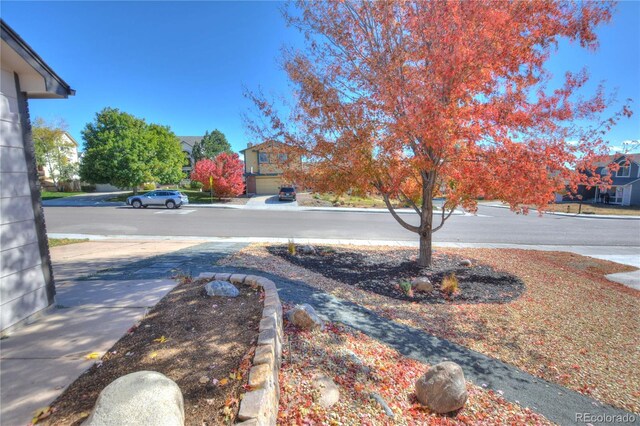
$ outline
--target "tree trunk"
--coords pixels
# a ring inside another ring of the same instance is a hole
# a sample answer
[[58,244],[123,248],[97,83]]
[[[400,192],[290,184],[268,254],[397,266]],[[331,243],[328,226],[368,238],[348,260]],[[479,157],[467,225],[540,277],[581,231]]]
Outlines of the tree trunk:
[[426,173],[422,172],[422,202],[421,211],[422,209],[420,228],[419,234],[420,238],[420,244],[418,264],[421,267],[431,267],[432,257],[432,240],[433,218],[433,199],[434,173]]
[[432,236],[431,232],[420,234],[420,238],[419,257],[418,263],[420,267],[425,267],[427,268],[431,266],[432,258]]

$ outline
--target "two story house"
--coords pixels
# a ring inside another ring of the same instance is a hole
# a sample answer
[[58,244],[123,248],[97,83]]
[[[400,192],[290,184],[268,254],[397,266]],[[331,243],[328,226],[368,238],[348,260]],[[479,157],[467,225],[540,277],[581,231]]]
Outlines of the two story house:
[[[78,143],[67,131],[63,131],[60,137],[62,146],[64,146],[64,155],[69,163],[79,164]],[[41,180],[41,184],[48,189],[56,188],[53,184],[52,174],[57,175],[57,170],[51,170],[47,165],[38,165],[38,173]],[[77,182],[71,190],[80,190],[79,182]],[[72,178],[77,181],[80,177],[76,175]]]
[[608,165],[616,162],[620,168],[611,176],[612,183],[608,190],[596,187],[594,197],[596,202],[606,202],[608,194],[608,203],[626,206],[636,206],[640,205],[640,153],[638,154],[618,154],[609,156],[599,163],[596,172],[603,176],[607,176],[610,172]]
[[183,152],[187,161],[186,162],[182,169],[183,173],[187,176],[189,176],[193,168],[194,161],[192,152],[194,145],[202,140],[204,136],[177,136],[180,140],[182,149]]
[[300,158],[297,154],[295,158],[289,157],[293,155],[284,144],[274,141],[267,141],[263,143],[255,145],[249,143],[246,149],[239,151],[244,157],[246,188],[247,194],[265,195],[278,193],[279,189],[283,186],[292,184],[292,182],[284,182],[283,177],[284,172],[283,166],[291,161],[300,162]]

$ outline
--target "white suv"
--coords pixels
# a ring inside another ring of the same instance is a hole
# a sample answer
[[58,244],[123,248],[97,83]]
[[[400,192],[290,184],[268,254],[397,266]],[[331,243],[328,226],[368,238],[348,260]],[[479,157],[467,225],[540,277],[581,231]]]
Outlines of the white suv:
[[146,208],[151,205],[164,206],[169,209],[178,208],[189,203],[187,195],[175,190],[156,190],[140,195],[135,195],[127,198],[126,203],[134,208],[139,208],[141,207]]

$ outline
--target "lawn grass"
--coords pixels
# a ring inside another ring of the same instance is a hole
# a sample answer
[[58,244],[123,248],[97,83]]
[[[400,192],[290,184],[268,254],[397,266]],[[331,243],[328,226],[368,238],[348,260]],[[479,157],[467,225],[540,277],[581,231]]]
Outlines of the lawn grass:
[[49,241],[49,247],[55,247],[73,244],[89,241],[88,239],[72,239],[64,238],[60,239],[54,238],[49,238],[48,243]]
[[564,203],[550,204],[548,207],[548,211],[555,212],[570,213],[577,214],[579,210],[583,214],[614,215],[636,216],[640,216],[640,206],[623,206],[607,204],[595,204],[583,203],[581,209],[579,203],[575,202],[562,202]]
[[87,193],[83,192],[57,192],[45,191],[41,191],[41,199],[44,200],[49,200],[63,198],[78,195],[82,195]]
[[[212,204],[224,203],[222,204],[232,203],[236,204],[245,202],[249,198],[242,197],[238,197],[230,199],[219,199],[215,197],[211,198],[210,192],[203,192],[196,190],[174,189],[167,189],[170,190],[178,190],[188,196],[190,204]],[[110,198],[105,201],[118,202],[125,202],[127,198],[133,195],[133,192],[128,192]],[[137,194],[143,194],[150,191],[141,191]]]
[[[603,275],[635,269],[627,266],[564,252],[547,252],[528,250],[484,249],[440,249],[436,252],[454,254],[517,276],[526,284],[526,291],[521,297],[509,303],[449,304],[426,304],[399,300],[367,291],[310,271],[269,253],[264,245],[251,245],[222,262],[229,266],[239,266],[258,269],[305,282],[340,298],[354,302],[384,317],[454,342],[520,368],[534,375],[590,396],[602,402],[634,412],[640,412],[640,361],[636,351],[640,344],[640,295],[637,291],[607,280]],[[351,250],[398,250],[390,247],[351,247]]]

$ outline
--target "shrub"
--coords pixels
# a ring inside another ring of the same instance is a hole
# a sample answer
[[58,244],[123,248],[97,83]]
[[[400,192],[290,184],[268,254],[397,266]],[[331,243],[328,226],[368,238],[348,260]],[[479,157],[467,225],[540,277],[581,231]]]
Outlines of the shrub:
[[156,188],[156,187],[155,183],[146,183],[142,185],[143,190],[148,191],[155,190]]
[[211,190],[210,186],[213,186],[213,193],[219,198],[229,198],[242,194],[244,187],[242,179],[244,168],[243,162],[239,158],[238,154],[234,153],[231,154],[224,152],[212,159],[203,159],[195,163],[194,168],[191,174],[191,180],[201,182],[205,191]]
[[288,242],[288,250],[289,254],[293,256],[296,255],[296,247],[294,243],[293,239],[289,239]]
[[441,284],[441,290],[448,295],[452,295],[458,292],[459,288],[459,283],[457,278],[454,273],[449,274],[451,275],[446,276],[443,280]]
[[96,190],[96,186],[92,184],[85,184],[81,185],[81,191],[84,192],[93,192]]
[[204,187],[203,186],[202,182],[192,180],[189,185],[190,189],[195,190],[200,190]]
[[407,296],[412,297],[413,297],[413,291],[411,283],[408,281],[402,281],[399,283],[399,287]]

